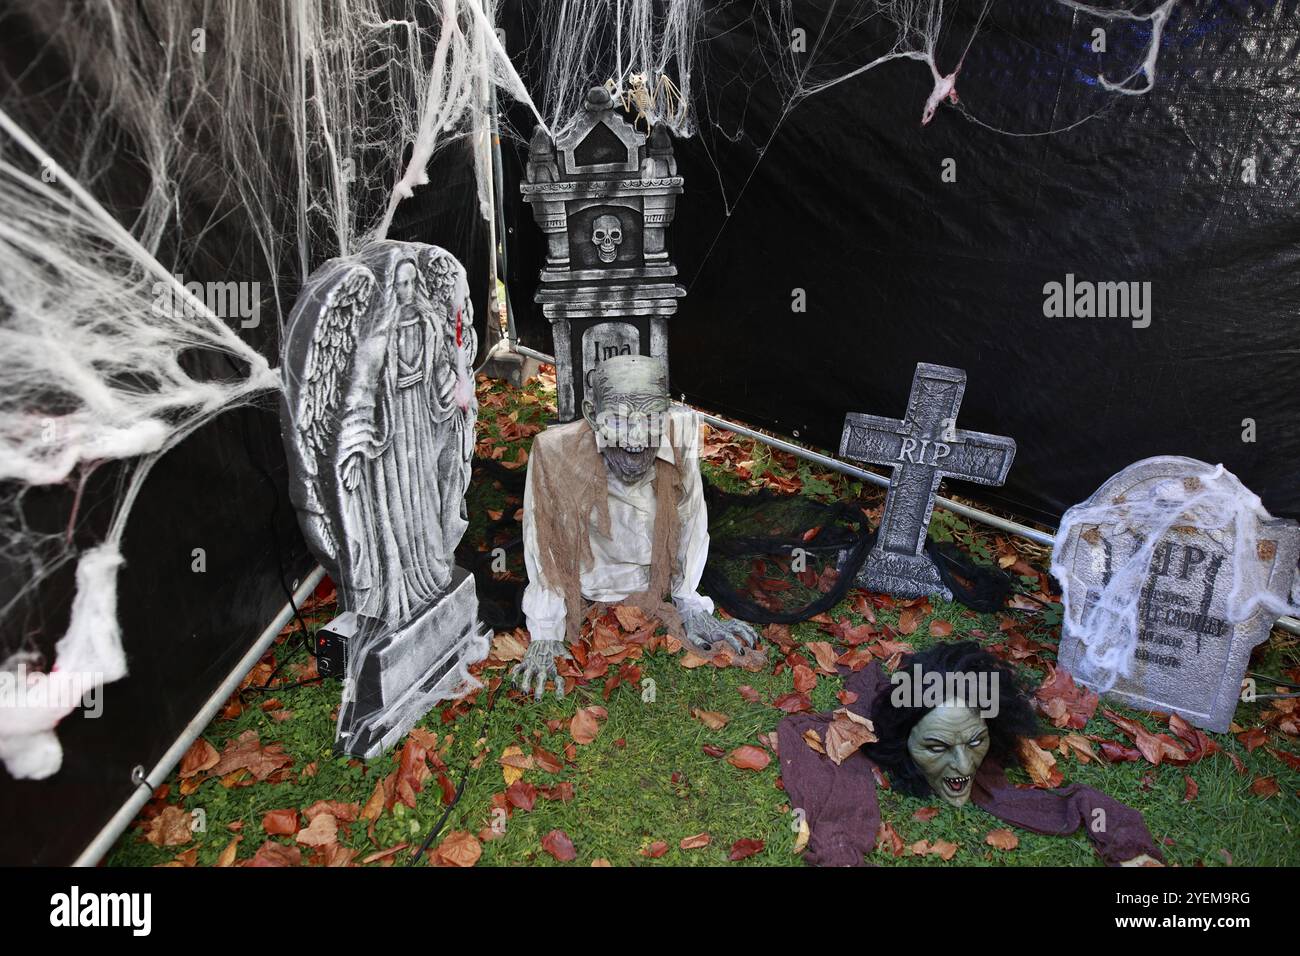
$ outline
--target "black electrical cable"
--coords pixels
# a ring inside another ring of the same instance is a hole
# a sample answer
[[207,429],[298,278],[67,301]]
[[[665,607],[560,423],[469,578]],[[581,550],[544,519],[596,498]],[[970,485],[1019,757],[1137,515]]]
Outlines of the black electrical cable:
[[[438,836],[454,808],[457,806],[466,786],[474,761],[474,756],[471,751],[464,764],[458,784],[452,799],[441,816],[431,829],[420,846],[409,858],[406,865],[415,866]],[[495,696],[489,689],[489,700],[480,722],[479,731],[473,738],[474,745],[484,736],[489,718],[501,691],[501,684]]]

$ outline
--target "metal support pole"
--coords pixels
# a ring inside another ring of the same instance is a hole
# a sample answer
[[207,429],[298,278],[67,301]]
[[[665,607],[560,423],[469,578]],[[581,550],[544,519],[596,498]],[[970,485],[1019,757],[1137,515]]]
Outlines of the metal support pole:
[[231,670],[151,770],[136,781],[136,788],[128,799],[83,850],[72,865],[80,867],[90,867],[98,864],[152,796],[155,789],[163,784],[171,772],[191,746],[207,727],[282,630],[295,617],[296,611],[310,596],[325,574],[323,567],[315,566],[297,586],[291,603],[286,603],[253,644]]

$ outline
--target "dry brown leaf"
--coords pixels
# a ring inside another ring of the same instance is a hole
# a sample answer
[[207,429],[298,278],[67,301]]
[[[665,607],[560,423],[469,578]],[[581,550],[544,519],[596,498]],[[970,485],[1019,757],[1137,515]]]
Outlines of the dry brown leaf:
[[940,839],[935,841],[928,852],[939,855],[944,861],[950,861],[959,849],[959,845],[945,840]]
[[376,784],[371,796],[361,811],[360,818],[365,821],[373,821],[378,819],[386,807],[388,798],[388,782],[392,780],[390,776],[376,780]]
[[767,767],[771,758],[766,751],[758,747],[747,744],[734,749],[727,757],[728,762],[739,769],[760,771]]
[[838,673],[835,666],[837,655],[831,644],[825,641],[814,641],[804,645],[807,650],[812,653],[821,672],[830,676],[834,676]]
[[463,831],[452,831],[439,845],[434,852],[434,860],[438,865],[460,867],[473,867],[481,857],[482,849],[480,841],[470,833]]
[[909,607],[900,612],[898,627],[898,632],[904,636],[909,636],[917,630],[922,616],[918,607]]
[[1066,669],[1047,664],[1047,677],[1035,691],[1034,698],[1042,712],[1059,728],[1082,729],[1092,717],[1098,705],[1099,699],[1096,693],[1076,683]]
[[359,806],[355,803],[346,803],[338,801],[319,800],[301,812],[309,824],[317,816],[324,813],[329,813],[340,823],[357,821],[359,814]]
[[1266,799],[1276,795],[1280,792],[1280,788],[1275,779],[1271,776],[1263,776],[1255,779],[1250,788],[1255,795]]
[[632,634],[649,625],[655,623],[642,608],[622,604],[612,607],[614,615],[622,629],[627,633]]
[[800,663],[793,668],[793,685],[796,692],[807,694],[815,688],[817,683],[817,676],[810,666]]
[[724,728],[730,720],[729,716],[721,712],[693,709],[691,714],[711,729],[716,730],[720,730]]
[[238,847],[243,838],[241,835],[235,835],[222,851],[214,865],[219,868],[228,868],[234,866],[237,859]]
[[1035,785],[1041,788],[1054,788],[1060,785],[1063,778],[1061,773],[1055,766],[1055,758],[1048,752],[1044,750],[1031,738],[1019,738],[1018,751],[1021,763]]
[[682,667],[688,669],[692,669],[712,664],[710,659],[699,655],[692,650],[688,650],[681,658],[679,662]]
[[299,831],[296,836],[296,842],[307,846],[324,847],[338,842],[338,827],[336,818],[328,813],[321,813],[312,820],[309,826]]
[[1060,751],[1063,755],[1072,751],[1078,760],[1084,764],[1099,760],[1088,739],[1080,735],[1074,734],[1068,734],[1061,738]]
[[827,755],[838,765],[865,744],[875,742],[877,738],[871,721],[845,708],[840,708],[833,712],[833,718],[827,729],[824,743]]
[[194,741],[181,760],[178,775],[181,780],[187,779],[216,766],[220,758],[215,748],[205,739],[200,737]]
[[728,858],[732,863],[743,860],[764,850],[765,844],[762,840],[747,838],[743,838],[736,841],[732,846]]
[[558,829],[553,829],[541,841],[542,848],[560,862],[568,862],[576,859],[576,851],[571,840],[565,831]]
[[350,866],[358,851],[343,846],[337,843],[324,847],[322,851],[317,851],[319,855],[315,860],[321,865],[332,868],[341,868]]
[[1248,753],[1267,742],[1267,730],[1262,727],[1255,727],[1238,734],[1237,736],[1238,741],[1246,748]]
[[154,846],[178,846],[191,842],[193,836],[191,826],[192,817],[190,813],[179,807],[166,805],[159,814],[150,821],[145,834],[146,840]]
[[236,740],[228,743],[217,764],[211,768],[211,776],[227,777],[239,771],[247,771],[258,782],[264,781],[276,771],[292,765],[294,759],[283,752],[282,744],[276,743],[263,747],[255,730],[245,730]]
[[507,787],[522,777],[526,769],[532,769],[533,765],[532,757],[524,755],[522,749],[516,745],[511,745],[504,749],[499,761],[502,767],[504,779]]
[[292,835],[297,833],[299,829],[299,815],[296,809],[289,808],[269,811],[262,818],[262,829],[268,835]]
[[494,635],[490,657],[503,662],[522,661],[526,652],[528,641],[520,629],[509,632],[499,632]]
[[369,854],[360,861],[364,866],[372,863],[386,861],[402,850],[408,847],[409,843],[403,842],[392,847]]
[[580,708],[575,714],[570,723],[570,732],[574,741],[582,746],[592,743],[596,738],[600,730],[599,715],[603,715],[603,708],[594,707]]
[[821,738],[816,729],[812,728],[807,728],[801,736],[807,746],[816,752],[822,754],[826,753]]
[[902,856],[905,850],[904,841],[889,822],[882,820],[878,832],[876,844],[876,850],[887,852],[896,857]]
[[1008,829],[994,829],[985,836],[985,843],[999,850],[1008,851],[1016,849],[1019,844],[1018,836]]
[[297,846],[288,846],[269,839],[261,845],[252,858],[244,863],[244,867],[294,867],[301,864],[301,852]]

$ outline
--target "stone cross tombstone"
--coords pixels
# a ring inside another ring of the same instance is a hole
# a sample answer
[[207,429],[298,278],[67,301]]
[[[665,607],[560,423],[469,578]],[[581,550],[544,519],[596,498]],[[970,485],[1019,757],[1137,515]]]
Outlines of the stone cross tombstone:
[[942,478],[951,477],[994,486],[1003,484],[1016,452],[1016,443],[1010,438],[955,428],[967,377],[962,370],[919,362],[914,375],[907,411],[903,421],[858,413],[846,414],[839,455],[854,460],[893,468],[878,536],[855,582],[865,589],[907,598],[934,595],[951,601],[951,591],[945,586],[934,563],[924,552],[934,501]]
[[678,271],[665,250],[666,230],[674,218],[677,195],[683,191],[667,129],[659,123],[645,136],[615,110],[613,97],[604,87],[594,87],[566,132],[554,143],[540,127],[533,134],[521,190],[548,242],[536,299],[551,325],[556,366],[558,422],[577,419],[596,364],[614,354],[638,354],[658,357],[667,365],[667,319],[674,314],[685,289],[674,281]]
[[[1295,521],[1269,517],[1256,498],[1230,473],[1194,459],[1166,455],[1137,462],[1106,481],[1090,499],[1065,513],[1054,551],[1053,573],[1061,584],[1065,607],[1059,661],[1081,682],[1137,709],[1177,713],[1194,725],[1215,732],[1227,732],[1239,700],[1251,650],[1265,640],[1297,583],[1300,528]],[[1097,664],[1113,651],[1110,670]]]
[[477,408],[468,376],[477,346],[464,268],[448,251],[427,244],[385,241],[368,244],[357,255],[329,260],[308,278],[290,316],[282,341],[282,428],[290,469],[290,493],[308,546],[336,584],[342,613],[322,633],[321,646],[346,645],[346,660],[336,748],[366,759],[385,750],[436,704],[475,685],[466,668],[487,656],[488,634],[479,621],[474,578],[454,564],[454,551],[468,525],[465,496],[470,475]]

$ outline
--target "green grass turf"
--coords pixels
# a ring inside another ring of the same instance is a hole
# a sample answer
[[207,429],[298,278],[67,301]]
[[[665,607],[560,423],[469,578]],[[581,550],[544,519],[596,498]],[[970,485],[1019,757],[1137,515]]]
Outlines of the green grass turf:
[[[620,686],[604,701],[600,679],[580,687],[565,701],[512,699],[503,683],[490,715],[479,702],[447,724],[436,709],[420,725],[455,741],[442,752],[453,784],[468,761],[482,756],[439,839],[455,830],[478,834],[493,824],[492,800],[506,788],[500,758],[506,747],[538,745],[559,755],[570,742],[569,722],[579,707],[601,705],[609,711],[594,742],[574,748],[574,759],[557,775],[530,768],[522,779],[539,787],[570,781],[575,797],[566,803],[538,796],[532,811],[514,810],[500,836],[483,842],[480,865],[560,865],[541,845],[550,830],[565,830],[576,848],[575,866],[602,859],[618,865],[798,865],[795,818],[778,783],[776,759],[761,771],[741,770],[704,752],[705,744],[729,751],[774,730],[783,713],[766,703],[792,690],[792,674],[681,666],[682,655],[659,650],[640,659],[642,686]],[[336,680],[272,693],[293,716],[279,722],[259,706],[270,694],[245,694],[242,714],[212,722],[203,736],[219,752],[243,731],[256,730],[264,744],[278,741],[294,762],[286,781],[231,786],[210,778],[186,796],[174,772],[163,795],[117,843],[106,861],[113,866],[159,865],[195,848],[199,865],[212,865],[239,829],[238,861],[246,861],[263,842],[262,817],[270,810],[307,807],[319,799],[365,804],[379,779],[397,768],[397,750],[365,764],[331,754],[340,686]],[[1300,774],[1261,746],[1250,752],[1230,733],[1211,738],[1242,761],[1241,774],[1223,752],[1186,767],[1092,763],[1057,755],[1065,780],[1094,786],[1141,810],[1171,865],[1300,865]],[[944,808],[930,820],[915,820],[916,811],[940,803],[881,791],[881,812],[905,842],[945,840],[959,845],[953,859],[876,851],[869,860],[879,865],[1100,865],[1085,834],[1051,838],[1013,828],[1020,845],[1008,852],[985,845],[985,835],[1005,824],[976,807]],[[932,643],[928,623],[939,618],[954,625],[948,640],[975,638],[987,645],[1006,639],[999,622],[1009,616],[1023,635],[1054,650],[1059,633],[1059,605],[1038,613],[976,614],[959,605],[937,602],[907,641],[920,649]],[[373,840],[362,822],[340,830],[340,843],[357,851],[356,860],[401,843],[418,844],[445,809],[437,778],[427,780],[413,811],[399,803],[374,823]],[[747,479],[736,478],[734,464],[705,463],[708,480],[740,491],[766,474],[802,478],[810,493],[830,497],[862,490],[841,476],[815,472],[760,451]],[[535,380],[524,391],[542,401],[526,403],[499,383],[480,390],[480,398],[506,392],[502,405],[484,407],[480,422],[480,450],[502,443],[509,462],[530,439],[501,440],[501,421],[512,412],[519,423],[540,424],[549,395]],[[145,818],[165,804],[201,812],[204,825],[189,844],[156,847],[144,839]],[[944,512],[936,512],[936,530],[990,560],[993,538]],[[1297,666],[1300,654],[1294,639],[1277,632],[1252,667],[1270,675]],[[510,506],[502,489],[489,484],[475,493],[470,536],[482,535],[486,511]],[[821,676],[811,696],[815,710],[834,708],[842,679]],[[736,864],[727,863],[731,845],[742,838],[763,840],[764,850]],[[266,661],[307,662],[299,644],[282,638]],[[1083,732],[1130,743],[1098,710]],[[1259,725],[1268,701],[1240,705],[1235,719],[1244,729]],[[832,640],[818,625],[807,621],[792,628],[795,641]],[[1293,754],[1300,751],[1298,739],[1270,729],[1266,746]],[[731,719],[722,730],[711,730],[691,713],[698,709],[722,712]],[[1280,791],[1267,799],[1251,791],[1257,777],[1273,777]],[[712,843],[700,849],[679,849],[682,838],[708,832]],[[1146,715],[1114,707],[1159,733],[1167,728]],[[877,610],[877,625],[897,626],[898,610]],[[862,623],[846,600],[829,615]],[[668,851],[653,860],[642,852],[658,840]],[[764,703],[749,703],[739,691],[747,684]],[[1026,667],[1026,679],[1036,687],[1043,672]],[[643,700],[646,679],[653,680],[654,701]],[[509,679],[505,664],[483,676]],[[1199,790],[1187,803],[1185,775]],[[313,627],[329,619],[328,609],[316,616]],[[292,835],[272,838],[292,846]],[[314,763],[315,775],[300,773]]]

